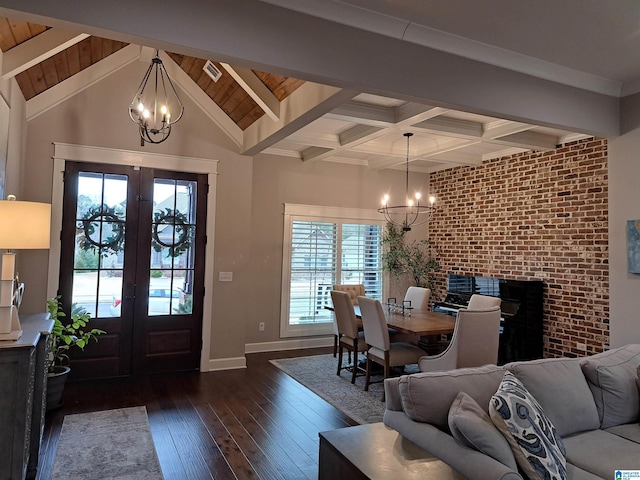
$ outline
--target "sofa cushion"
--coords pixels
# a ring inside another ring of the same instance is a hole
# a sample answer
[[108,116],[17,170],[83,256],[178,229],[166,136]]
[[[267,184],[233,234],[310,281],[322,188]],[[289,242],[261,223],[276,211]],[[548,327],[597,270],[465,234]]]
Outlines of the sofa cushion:
[[635,346],[622,347],[593,357],[589,357],[582,362],[582,369],[587,380],[595,401],[601,423],[602,429],[637,421],[640,415],[640,396],[638,392],[637,380],[638,376],[637,370],[640,363],[640,349]]
[[477,402],[466,393],[460,392],[452,404],[449,413],[449,426],[453,437],[465,446],[475,449],[495,459],[514,470],[517,470],[517,464],[508,442],[492,422],[486,410],[479,406]]
[[505,437],[510,445],[517,463],[529,479],[547,479],[552,478],[567,479],[565,454],[563,443],[554,426],[538,402],[517,378],[511,372],[506,371],[499,388],[491,400],[489,408],[490,418]]
[[512,363],[505,366],[507,370],[513,372],[526,388],[538,401],[556,428],[558,433],[561,437],[582,431],[586,431],[600,428],[600,422],[596,406],[590,389],[581,369],[579,359],[553,358]]
[[602,478],[608,479],[613,478],[615,470],[638,470],[640,454],[640,445],[604,430],[597,429],[588,432],[584,432],[563,438],[566,451],[567,462]]
[[620,437],[634,442],[640,445],[640,424],[636,423],[630,423],[632,424],[619,425],[612,427],[606,429],[606,432],[614,434]]
[[401,376],[398,383],[403,409],[410,418],[415,421],[429,423],[444,431],[449,432],[448,423],[448,417],[450,406],[460,391],[467,393],[480,405],[488,405],[491,397],[498,387],[502,379],[504,372],[503,368],[493,365],[487,365],[482,367],[460,369],[444,372],[427,372]]

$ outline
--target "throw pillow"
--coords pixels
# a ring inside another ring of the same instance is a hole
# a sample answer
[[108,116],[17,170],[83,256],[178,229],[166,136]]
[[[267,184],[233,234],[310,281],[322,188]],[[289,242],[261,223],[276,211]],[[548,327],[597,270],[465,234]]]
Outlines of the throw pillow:
[[582,369],[587,379],[597,407],[602,429],[635,422],[640,418],[640,397],[636,383],[637,379],[637,369],[640,364],[640,352],[635,351],[629,346],[606,352],[597,356],[587,357],[582,364]]
[[567,479],[565,451],[563,443],[554,426],[542,409],[537,401],[517,378],[512,373],[507,371],[497,391],[490,401],[489,410],[491,420],[502,433],[509,443],[517,463],[525,474],[531,479]]
[[448,416],[449,427],[454,438],[462,444],[479,451],[495,459],[515,471],[517,470],[517,464],[508,442],[491,421],[487,411],[483,410],[473,398],[464,392],[460,392],[452,404]]

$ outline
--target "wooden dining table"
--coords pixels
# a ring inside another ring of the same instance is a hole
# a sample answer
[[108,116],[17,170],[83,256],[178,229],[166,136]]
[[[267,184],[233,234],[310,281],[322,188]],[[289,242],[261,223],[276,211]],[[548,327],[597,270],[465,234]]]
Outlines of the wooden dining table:
[[[395,313],[391,311],[383,304],[383,308],[388,327],[394,330],[402,333],[414,335],[418,337],[430,337],[438,335],[453,333],[455,325],[455,317],[440,313],[432,312],[413,312],[409,315],[404,315],[400,313]],[[360,308],[356,305],[354,310],[357,317],[361,318]],[[333,310],[332,306],[326,308]]]

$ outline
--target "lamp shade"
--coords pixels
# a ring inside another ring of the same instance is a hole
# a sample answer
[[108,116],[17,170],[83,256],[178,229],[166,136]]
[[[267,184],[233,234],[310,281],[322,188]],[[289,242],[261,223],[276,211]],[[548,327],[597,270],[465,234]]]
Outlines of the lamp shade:
[[0,200],[0,249],[14,250],[33,249],[46,249],[50,248],[51,205],[43,203],[9,200]]

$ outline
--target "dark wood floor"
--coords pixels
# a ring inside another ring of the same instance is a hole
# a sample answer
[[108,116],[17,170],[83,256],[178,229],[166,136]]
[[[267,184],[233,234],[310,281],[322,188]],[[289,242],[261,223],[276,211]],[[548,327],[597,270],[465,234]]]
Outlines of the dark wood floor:
[[47,415],[37,480],[49,480],[52,469],[64,415],[141,405],[146,406],[154,441],[165,480],[204,479],[316,479],[318,471],[318,432],[355,425],[354,421],[269,363],[268,359],[327,353],[332,350],[327,348],[247,355],[247,369],[202,373],[194,372],[156,375],[133,378],[70,383],[66,387],[61,408]]

